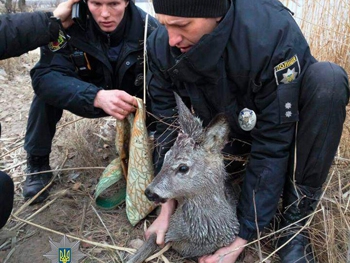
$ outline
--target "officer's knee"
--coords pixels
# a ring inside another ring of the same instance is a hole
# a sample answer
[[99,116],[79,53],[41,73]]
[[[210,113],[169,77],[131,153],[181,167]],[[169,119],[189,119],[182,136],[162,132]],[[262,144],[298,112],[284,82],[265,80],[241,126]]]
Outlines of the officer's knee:
[[313,64],[306,70],[305,75],[303,81],[303,87],[305,85],[309,87],[317,87],[317,98],[320,100],[325,100],[325,102],[331,100],[340,102],[344,106],[348,103],[349,99],[349,86],[348,77],[344,69],[338,65],[330,62],[318,62]]

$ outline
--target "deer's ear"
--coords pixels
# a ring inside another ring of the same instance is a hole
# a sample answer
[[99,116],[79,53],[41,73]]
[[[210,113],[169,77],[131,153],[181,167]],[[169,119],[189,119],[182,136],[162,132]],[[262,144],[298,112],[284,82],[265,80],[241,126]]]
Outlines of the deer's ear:
[[200,138],[203,132],[202,123],[199,118],[196,118],[190,111],[184,103],[178,94],[174,92],[175,97],[178,109],[178,121],[180,125],[182,132],[187,134],[191,137],[197,142]]
[[214,118],[206,128],[205,132],[203,145],[206,150],[212,152],[220,152],[224,147],[228,139],[229,131],[229,125],[226,118],[223,114],[219,114]]

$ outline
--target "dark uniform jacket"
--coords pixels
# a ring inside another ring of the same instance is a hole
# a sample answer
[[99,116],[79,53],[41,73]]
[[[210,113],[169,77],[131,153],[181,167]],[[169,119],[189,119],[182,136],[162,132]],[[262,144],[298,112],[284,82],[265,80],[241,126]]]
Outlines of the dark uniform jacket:
[[[124,33],[117,61],[113,66],[109,60],[107,54],[110,49],[108,39],[108,35],[97,34],[92,21],[88,22],[86,30],[83,30],[79,25],[75,24],[66,31],[66,36],[60,36],[58,42],[40,49],[42,53],[40,60],[31,72],[33,88],[37,96],[48,104],[59,108],[68,110],[80,116],[93,118],[96,117],[106,116],[103,110],[93,106],[94,100],[98,91],[102,89],[118,89],[123,90],[132,95],[142,96],[143,84],[143,59],[144,21],[147,14],[137,7],[130,1],[126,10],[127,14],[127,19]],[[148,32],[149,34],[157,27],[158,23],[153,17],[149,16],[148,25]],[[71,37],[67,44],[65,39]]]
[[[186,53],[181,54],[177,48],[169,47],[167,31],[161,26],[149,37],[148,51],[150,67],[152,73],[149,79],[149,91],[152,101],[152,110],[155,115],[165,120],[176,113],[176,105],[173,93],[175,91],[192,106],[194,111],[202,120],[206,126],[217,113],[225,113],[228,117],[231,129],[231,137],[251,142],[251,152],[239,204],[238,211],[241,228],[239,236],[248,240],[256,235],[254,201],[260,230],[267,225],[275,213],[286,175],[290,150],[294,138],[295,124],[298,120],[298,96],[303,74],[308,66],[316,61],[310,54],[309,47],[300,30],[289,12],[280,2],[273,0],[235,0],[231,5],[226,15],[213,32],[202,37],[200,41]],[[155,153],[156,170],[159,171],[163,157],[175,135],[163,122],[157,125],[156,138],[160,144]],[[240,126],[238,120],[239,114],[244,107],[253,110],[257,117],[257,123],[251,131],[244,131]]]
[[45,45],[58,38],[59,27],[58,23],[49,19],[52,13],[35,12],[33,13],[26,13],[2,15],[0,17],[0,59],[5,59],[10,57],[19,56],[40,46]]
[[[57,39],[59,31],[59,24],[55,21],[49,19],[52,15],[52,13],[35,12],[33,13],[9,14],[0,16],[0,60],[22,55],[24,53],[46,44],[53,40]],[[0,125],[0,137],[1,135],[1,123]]]

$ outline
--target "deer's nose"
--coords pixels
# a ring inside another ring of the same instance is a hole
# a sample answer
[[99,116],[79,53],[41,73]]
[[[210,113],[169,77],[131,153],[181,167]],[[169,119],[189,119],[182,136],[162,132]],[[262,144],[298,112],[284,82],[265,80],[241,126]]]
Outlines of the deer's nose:
[[156,203],[163,203],[167,201],[167,199],[162,198],[157,194],[153,192],[148,188],[146,188],[145,193],[146,197],[151,201],[155,202]]
[[149,188],[146,188],[145,193],[146,197],[151,201],[158,201],[160,199],[159,195],[156,195],[158,194],[152,192]]

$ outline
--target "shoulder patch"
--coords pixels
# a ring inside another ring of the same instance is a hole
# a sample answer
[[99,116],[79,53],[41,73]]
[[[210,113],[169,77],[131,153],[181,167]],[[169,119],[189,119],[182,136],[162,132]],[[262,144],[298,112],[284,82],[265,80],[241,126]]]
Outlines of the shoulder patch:
[[274,68],[274,73],[277,85],[281,84],[281,83],[285,84],[289,83],[293,81],[297,78],[301,71],[300,64],[297,55],[294,55],[293,57],[287,60],[280,63],[276,66]]
[[59,30],[59,35],[57,40],[55,41],[53,41],[48,44],[48,48],[53,52],[55,52],[63,48],[67,45],[67,40],[62,30]]

